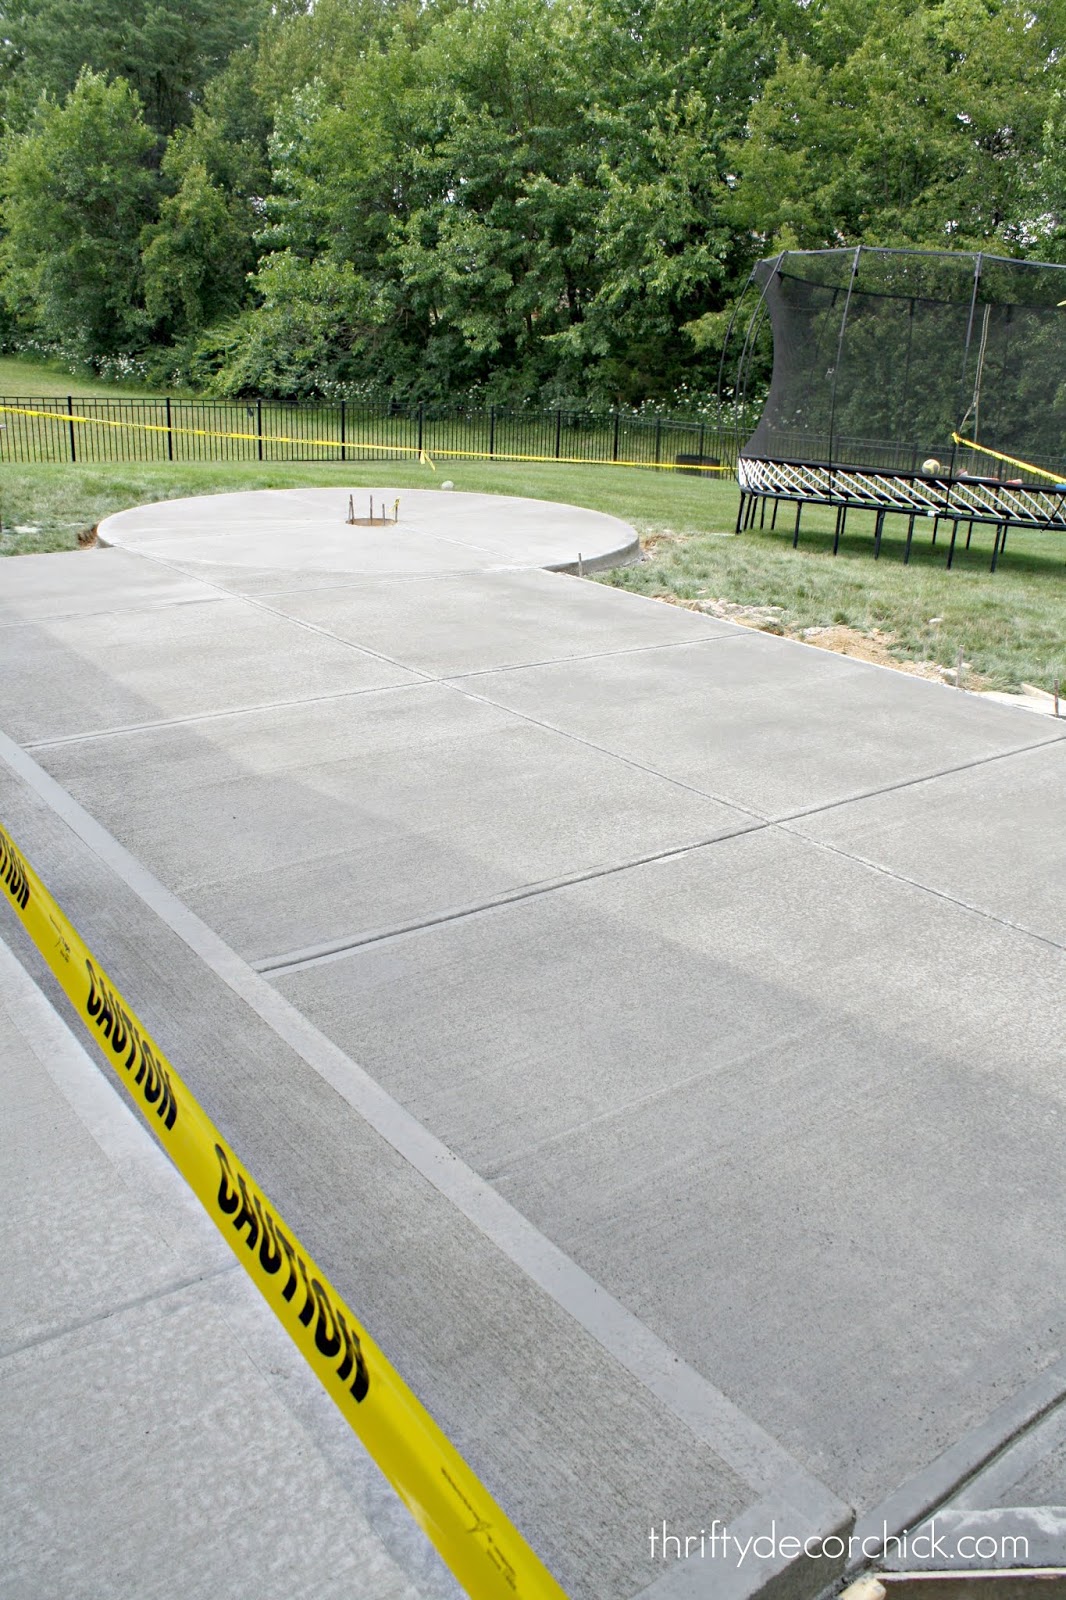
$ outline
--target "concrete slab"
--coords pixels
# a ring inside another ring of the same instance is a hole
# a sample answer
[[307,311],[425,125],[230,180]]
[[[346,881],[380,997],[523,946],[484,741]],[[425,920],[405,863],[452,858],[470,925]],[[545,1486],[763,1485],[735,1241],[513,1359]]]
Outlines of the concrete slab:
[[54,618],[131,609],[140,610],[213,597],[212,591],[194,580],[120,550],[94,549],[72,553],[20,556],[16,560],[6,559],[3,571],[4,582],[0,597],[0,627]]
[[[965,1483],[950,1499],[950,1506],[965,1511],[979,1511],[1005,1507],[1066,1507],[1066,1406],[1059,1400],[1028,1426],[1019,1430],[1018,1435],[1006,1449],[999,1452]],[[1059,1551],[1060,1561],[1066,1548],[1065,1539]]]
[[0,1476],[0,1551],[3,1557],[0,1596],[137,1597],[201,1596],[344,1597],[354,1592],[384,1600],[408,1600],[418,1590],[360,1523],[348,1496],[307,1455],[306,1442],[265,1379],[249,1363],[209,1295],[197,1287],[130,1310],[6,1359],[0,1369],[9,1398],[2,1411],[0,1446],[9,1469]]
[[1066,947],[1066,834],[1061,821],[1066,793],[1066,737],[968,770],[946,774],[808,818],[796,825],[805,835],[844,850],[1054,942]]
[[[301,489],[251,492],[168,501],[119,513],[101,522],[98,536],[106,544],[142,552],[192,571],[219,562],[232,577],[241,567],[293,572],[403,573],[510,566],[553,567],[573,564],[580,554],[590,566],[633,558],[636,537],[630,525],[603,513],[557,503],[520,498],[386,487],[372,488]],[[366,528],[346,524],[350,495],[355,497],[357,515],[367,516],[371,495],[377,507],[399,505],[399,523]]]
[[274,611],[310,622],[340,638],[436,676],[450,676],[618,651],[688,643],[737,633],[736,626],[678,608],[652,604],[630,592],[537,571],[408,579],[399,595],[393,581],[361,579],[343,586],[271,593],[264,598]]
[[[1062,966],[1041,827],[1010,828],[1005,805],[1031,773],[1027,818],[1056,793],[1059,730],[939,687],[607,590],[514,569],[569,551],[588,526],[496,504],[473,533],[473,508],[430,492],[398,530],[314,529],[333,501],[198,505],[186,541],[174,511],[129,514],[125,559],[173,576],[175,565],[258,599],[129,611],[112,627],[50,613],[0,679],[0,723],[15,726],[60,783],[7,744],[0,813],[165,1040],[199,1097],[576,1600],[735,1600],[770,1574],[649,1563],[648,1523],[662,1517],[689,1533],[718,1517],[760,1533],[776,1507],[808,1529],[843,1525],[843,1498],[874,1513],[899,1483],[928,1482],[931,1461],[987,1434],[1035,1373],[1052,1374],[1066,1330],[1053,1287],[1061,1277]],[[216,937],[219,927],[247,954],[281,958],[269,985]],[[786,1575],[794,1595],[810,1595],[831,1574],[814,1562]],[[967,875],[966,852],[1012,858],[1014,884],[983,862]]]
[[0,1150],[0,1191],[5,1195],[0,1240],[11,1273],[0,1314],[0,1353],[53,1336],[68,1326],[104,1317],[133,1296],[157,1294],[205,1271],[230,1265],[222,1243],[206,1251],[202,1230],[190,1229],[182,1212],[159,1216],[147,1197],[117,1180],[115,1169],[86,1128],[70,1112],[11,1013],[10,983],[0,994],[0,1052],[5,1066],[0,1082],[0,1115],[9,1134]]
[[284,992],[564,1249],[836,1490],[865,1510],[1056,1353],[1066,1328],[1056,1291],[1059,1263],[1053,1199],[1064,1169],[1060,954],[858,863],[768,830],[386,943],[277,979]]
[[565,875],[610,869],[623,861],[747,828],[748,817],[444,686],[430,684],[109,737],[105,742],[88,739],[39,750],[42,764],[97,815],[106,815],[116,836],[251,960],[279,956],[330,941],[358,939],[395,924],[429,919],[492,897],[533,890]]
[[909,676],[751,630],[738,630],[737,634],[680,650],[645,652],[496,673],[478,687],[492,702],[523,712],[733,804],[746,806],[763,816],[787,816],[1056,738],[1053,725],[1033,724],[1008,710]]
[[[1033,1465],[1013,1486],[1012,1497],[1024,1506],[1066,1506],[1066,1443],[1060,1438],[1041,1460]],[[1066,1536],[1059,1543],[1058,1558],[1061,1562],[1066,1551]]]
[[185,605],[60,618],[21,628],[0,630],[0,675],[4,684],[4,712],[8,732],[27,744],[114,728],[338,694],[418,680],[405,670],[233,598],[218,596]]
[[194,1600],[361,1594],[376,1600],[454,1600],[458,1591],[412,1522],[380,1517],[380,1477],[309,1374],[179,1179],[6,949],[0,943],[0,1085],[4,1094],[5,1160],[0,1175],[4,1206],[7,1291],[0,1354],[0,1596],[21,1600],[170,1597],[177,1589]]

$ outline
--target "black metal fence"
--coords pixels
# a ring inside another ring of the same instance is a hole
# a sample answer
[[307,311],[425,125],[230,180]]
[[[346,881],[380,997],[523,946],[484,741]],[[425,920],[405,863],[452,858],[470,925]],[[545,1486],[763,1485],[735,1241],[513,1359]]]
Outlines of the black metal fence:
[[344,402],[287,404],[266,400],[245,402],[208,400],[59,397],[7,397],[0,400],[0,462],[372,461],[418,459],[422,453],[445,460],[461,458],[631,464],[649,467],[735,467],[736,441],[731,428],[691,418],[592,413],[574,410],[396,408]]

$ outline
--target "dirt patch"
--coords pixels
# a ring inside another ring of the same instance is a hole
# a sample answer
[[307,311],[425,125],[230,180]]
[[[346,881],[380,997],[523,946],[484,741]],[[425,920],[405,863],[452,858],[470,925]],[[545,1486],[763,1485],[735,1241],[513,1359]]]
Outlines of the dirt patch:
[[893,654],[894,636],[877,629],[865,632],[843,624],[803,629],[794,635],[817,647],[940,681],[946,673],[954,682],[955,669],[942,667],[937,663],[908,661]]
[[656,556],[667,548],[680,542],[682,536],[672,530],[664,529],[645,531],[641,528],[640,535],[641,561],[646,562],[654,560]]
[[[686,544],[693,538],[693,530],[681,531],[666,527],[652,527],[642,521],[638,525],[641,553],[641,562],[646,564],[655,560],[658,556],[668,555],[673,547]],[[717,538],[730,539],[734,537],[731,530],[700,529],[700,538]]]

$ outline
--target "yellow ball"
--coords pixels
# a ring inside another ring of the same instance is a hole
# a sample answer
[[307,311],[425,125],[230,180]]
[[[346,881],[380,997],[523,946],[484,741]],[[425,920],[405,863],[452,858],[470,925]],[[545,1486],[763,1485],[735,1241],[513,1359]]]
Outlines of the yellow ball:
[[923,461],[921,471],[927,475],[934,475],[938,473],[942,470],[940,461],[935,458],[931,457]]

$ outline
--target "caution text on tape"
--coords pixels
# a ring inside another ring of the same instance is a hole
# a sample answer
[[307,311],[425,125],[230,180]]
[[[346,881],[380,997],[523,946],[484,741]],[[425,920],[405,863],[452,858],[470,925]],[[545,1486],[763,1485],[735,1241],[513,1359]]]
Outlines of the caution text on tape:
[[0,897],[12,907],[110,1066],[121,1078],[167,1152],[340,1410],[470,1596],[477,1600],[566,1600],[561,1588],[384,1355],[217,1130],[4,828],[0,825]]

